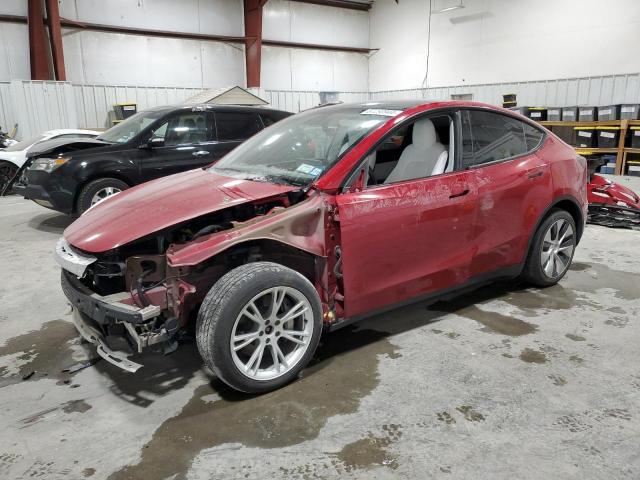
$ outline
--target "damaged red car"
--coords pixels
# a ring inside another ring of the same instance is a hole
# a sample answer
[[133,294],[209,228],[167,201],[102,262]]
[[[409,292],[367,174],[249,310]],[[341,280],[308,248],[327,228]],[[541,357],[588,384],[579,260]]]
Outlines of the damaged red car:
[[74,322],[82,335],[97,346],[99,354],[111,363],[132,372],[141,367],[130,354],[148,349],[173,350],[179,332],[195,322],[196,342],[205,363],[228,385],[245,392],[264,392],[280,387],[295,378],[313,356],[322,331],[334,329],[370,315],[416,300],[433,299],[498,279],[519,277],[537,286],[552,286],[566,274],[585,225],[587,172],[585,160],[550,132],[514,112],[478,103],[411,101],[336,105],[313,109],[288,118],[260,132],[212,166],[170,176],[137,186],[97,204],[66,229],[55,250],[62,269],[62,288],[74,308]]

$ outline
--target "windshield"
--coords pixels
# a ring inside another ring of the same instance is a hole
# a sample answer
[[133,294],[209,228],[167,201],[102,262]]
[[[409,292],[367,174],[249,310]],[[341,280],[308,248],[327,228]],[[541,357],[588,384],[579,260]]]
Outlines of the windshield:
[[137,135],[149,125],[165,115],[167,111],[149,111],[135,114],[122,122],[112,127],[96,138],[106,142],[120,144],[125,143]]
[[35,135],[6,148],[3,149],[3,151],[8,152],[12,152],[25,150],[34,144],[46,138],[46,136],[42,135]]
[[338,106],[317,108],[295,115],[276,123],[243,143],[209,169],[213,172],[234,177],[305,186],[309,184],[332,166],[347,150],[375,128],[399,112],[390,113],[361,106],[355,107]]

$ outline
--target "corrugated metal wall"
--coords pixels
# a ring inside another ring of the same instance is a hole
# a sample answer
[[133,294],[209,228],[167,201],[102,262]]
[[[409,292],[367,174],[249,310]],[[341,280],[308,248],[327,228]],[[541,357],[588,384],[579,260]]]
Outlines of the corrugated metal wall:
[[475,85],[462,85],[449,87],[407,90],[373,92],[369,95],[372,100],[410,98],[450,99],[452,94],[473,94],[474,100],[498,105],[502,103],[502,95],[512,93],[517,94],[518,106],[547,106],[604,105],[624,103],[640,103],[640,74],[636,74],[616,75],[601,77],[589,77],[538,81]]
[[[140,110],[155,106],[177,104],[204,90],[196,88],[135,87],[127,86],[83,85],[61,82],[29,81],[0,82],[0,125],[8,131],[15,123],[19,123],[18,138],[23,138],[53,128],[97,127],[106,129],[111,123],[110,113],[115,103],[136,102]],[[334,92],[333,98],[347,103],[373,100],[411,98],[450,99],[452,94],[472,94],[474,100],[494,104],[502,104],[502,94],[517,93],[518,105],[531,106],[605,105],[623,103],[640,103],[640,73],[624,75],[480,85],[466,85],[437,88],[375,92]],[[295,112],[301,111],[321,104],[320,92],[253,89],[253,93],[265,99],[275,108]]]
[[10,130],[18,122],[18,138],[21,139],[46,130],[57,128],[107,128],[111,125],[113,104],[125,102],[136,102],[139,109],[163,105],[178,104],[203,90],[197,88],[141,87],[95,85],[80,85],[67,82],[39,81],[14,81],[0,83],[0,124],[5,130]]

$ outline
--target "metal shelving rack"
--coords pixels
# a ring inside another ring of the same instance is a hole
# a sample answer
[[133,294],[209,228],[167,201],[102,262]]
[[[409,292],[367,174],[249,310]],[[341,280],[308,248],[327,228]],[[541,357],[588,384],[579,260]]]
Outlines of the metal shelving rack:
[[640,120],[613,120],[611,121],[594,121],[590,122],[570,121],[540,121],[539,124],[549,127],[557,126],[568,127],[591,126],[595,127],[600,126],[620,126],[620,132],[618,148],[583,148],[575,147],[578,153],[587,155],[600,153],[605,154],[616,154],[616,162],[615,175],[623,175],[626,169],[627,155],[631,153],[640,154],[640,148],[635,148],[625,147],[626,136],[630,126],[640,126]]

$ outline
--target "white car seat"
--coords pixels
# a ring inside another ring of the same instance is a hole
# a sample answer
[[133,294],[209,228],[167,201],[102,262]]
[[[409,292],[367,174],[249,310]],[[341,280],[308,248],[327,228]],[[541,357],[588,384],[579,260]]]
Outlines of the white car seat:
[[389,183],[419,178],[439,174],[444,172],[447,166],[448,153],[446,147],[437,141],[436,131],[432,121],[428,119],[417,120],[413,127],[412,143],[405,148],[400,157],[397,164],[384,182]]

